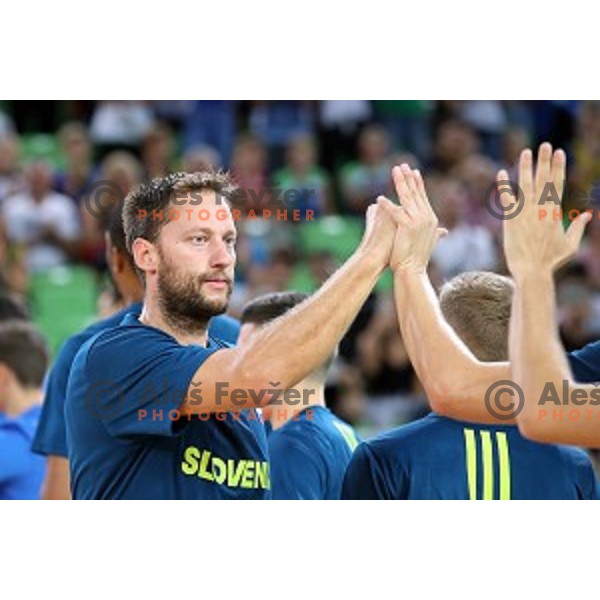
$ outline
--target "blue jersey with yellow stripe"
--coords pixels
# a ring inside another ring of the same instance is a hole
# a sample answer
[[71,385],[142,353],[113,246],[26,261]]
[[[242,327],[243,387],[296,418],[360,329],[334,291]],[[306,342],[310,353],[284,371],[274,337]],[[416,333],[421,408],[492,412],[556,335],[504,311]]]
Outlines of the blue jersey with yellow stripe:
[[356,450],[346,473],[342,490],[342,498],[351,499],[598,499],[598,487],[591,461],[586,453],[578,448],[541,444],[525,439],[516,426],[472,424],[453,420],[433,413],[424,418],[379,436],[360,445]]
[[340,498],[341,485],[346,468],[353,452],[360,440],[352,427],[347,423],[336,417],[330,410],[323,406],[315,405],[301,411],[281,427],[275,430],[268,427],[268,443],[271,467],[272,499],[277,500],[336,500]]

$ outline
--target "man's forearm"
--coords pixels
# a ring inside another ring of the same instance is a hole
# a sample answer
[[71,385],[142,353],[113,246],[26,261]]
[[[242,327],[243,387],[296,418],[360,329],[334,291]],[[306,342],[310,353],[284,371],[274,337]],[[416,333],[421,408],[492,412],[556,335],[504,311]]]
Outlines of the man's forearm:
[[546,384],[554,385],[556,390],[561,390],[563,380],[571,381],[572,377],[565,353],[559,338],[555,320],[556,305],[555,298],[555,289],[552,272],[538,272],[515,277],[516,287],[513,303],[509,345],[513,379],[522,389],[525,400],[524,408],[518,420],[520,424],[539,420],[540,400]]
[[411,361],[425,389],[433,409],[443,414],[459,419],[484,422],[495,422],[494,418],[486,408],[484,400],[486,392],[493,383],[509,377],[509,363],[482,363],[476,358],[443,317],[437,296],[426,273],[398,270],[394,278],[394,292],[400,328]]

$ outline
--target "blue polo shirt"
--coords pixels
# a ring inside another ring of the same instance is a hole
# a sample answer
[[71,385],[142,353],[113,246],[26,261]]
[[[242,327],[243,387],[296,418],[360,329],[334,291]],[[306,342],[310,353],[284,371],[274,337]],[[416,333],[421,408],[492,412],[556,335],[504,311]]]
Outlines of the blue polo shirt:
[[342,499],[598,499],[598,488],[592,464],[586,453],[575,447],[541,444],[525,439],[515,426],[480,425],[457,421],[431,413],[427,417],[386,433],[364,443],[356,449],[345,476],[342,491]]
[[353,451],[360,441],[352,426],[338,418],[325,406],[310,406],[300,412],[278,429],[271,430],[269,426],[268,443],[271,466],[272,495],[274,500],[318,499],[322,500],[339,499],[343,477]]
[[[44,455],[68,456],[66,441],[66,436],[64,414],[64,406],[69,375],[75,356],[84,343],[99,332],[119,325],[125,316],[129,312],[139,315],[142,305],[134,304],[108,318],[93,324],[70,338],[66,341],[57,357],[46,381],[43,408],[38,428],[32,446],[34,452]],[[236,343],[240,328],[239,322],[232,318],[225,315],[212,318],[209,324],[209,334],[216,338],[232,344]]]
[[32,453],[31,448],[31,443],[40,415],[41,410],[39,405],[28,410],[15,418],[4,416],[0,417],[0,500],[13,499],[39,499],[45,470],[45,459]]
[[141,323],[135,314],[127,314],[119,326],[98,333],[83,345],[75,358],[69,379],[65,409],[73,499],[267,499],[271,493],[265,429],[260,416],[256,410],[181,417],[177,411],[196,372],[207,358],[228,345],[209,336],[208,346],[182,345],[164,331]]

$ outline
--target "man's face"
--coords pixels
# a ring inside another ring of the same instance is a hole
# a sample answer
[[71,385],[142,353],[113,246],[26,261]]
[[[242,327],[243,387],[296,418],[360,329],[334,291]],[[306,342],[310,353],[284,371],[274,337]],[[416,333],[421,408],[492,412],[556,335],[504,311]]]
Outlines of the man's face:
[[232,291],[234,278],[236,231],[230,209],[221,198],[220,202],[213,191],[202,191],[202,202],[198,204],[199,197],[196,191],[196,198],[178,198],[178,204],[172,202],[162,215],[165,221],[157,240],[158,262],[156,271],[159,300],[163,313],[180,324],[190,328],[205,326],[208,319],[225,311]]

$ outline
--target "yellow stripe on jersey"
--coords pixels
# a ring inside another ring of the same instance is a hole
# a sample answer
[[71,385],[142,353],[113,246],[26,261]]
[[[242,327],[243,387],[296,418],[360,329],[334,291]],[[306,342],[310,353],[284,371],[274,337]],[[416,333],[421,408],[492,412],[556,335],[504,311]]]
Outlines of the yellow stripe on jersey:
[[494,500],[494,473],[493,454],[491,436],[489,431],[480,431],[483,457],[483,500]]
[[469,500],[477,500],[477,463],[476,454],[475,435],[474,430],[465,428],[464,431],[465,440],[466,460],[467,475],[469,494]]
[[[499,477],[499,490],[498,495],[500,500],[511,500],[511,471],[508,438],[506,432],[496,432],[495,439],[496,443]],[[491,432],[482,429],[479,433],[481,444],[483,476],[483,492],[481,496],[483,500],[492,500],[497,498],[494,492],[494,446]],[[465,428],[464,431],[468,488],[470,500],[477,500],[477,445],[476,434],[473,429]]]
[[358,441],[356,437],[355,433],[351,427],[340,422],[334,421],[335,426],[342,435],[345,441],[348,445],[352,453],[358,445]]
[[511,500],[511,474],[509,453],[507,436],[505,432],[496,432],[496,439],[498,448],[499,460],[500,482],[500,500]]

